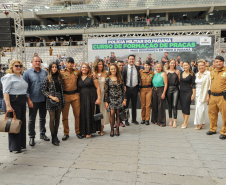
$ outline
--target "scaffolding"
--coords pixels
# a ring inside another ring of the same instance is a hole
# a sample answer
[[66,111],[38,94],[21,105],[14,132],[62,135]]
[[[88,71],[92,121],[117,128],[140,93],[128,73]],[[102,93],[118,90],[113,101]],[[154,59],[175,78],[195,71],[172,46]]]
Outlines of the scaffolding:
[[25,47],[24,26],[23,11],[23,5],[18,3],[8,3],[6,4],[1,4],[0,7],[0,13],[2,13],[9,12],[13,19],[14,19],[15,37],[16,46],[15,51],[16,51],[16,55],[11,57],[15,57],[15,59],[18,59],[24,62],[25,67],[26,65]]

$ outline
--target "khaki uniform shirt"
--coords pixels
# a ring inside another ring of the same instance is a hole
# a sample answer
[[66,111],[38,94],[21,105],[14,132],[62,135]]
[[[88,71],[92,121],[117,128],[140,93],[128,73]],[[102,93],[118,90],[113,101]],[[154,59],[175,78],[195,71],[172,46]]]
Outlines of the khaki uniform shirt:
[[79,70],[74,70],[74,68],[71,72],[66,68],[62,70],[61,69],[60,74],[61,74],[64,86],[64,91],[72,91],[77,90],[77,82],[79,74]]
[[141,85],[142,86],[147,86],[152,84],[152,79],[154,75],[154,72],[153,71],[149,71],[148,73],[143,70],[141,71],[140,71]]
[[209,66],[209,71],[211,71],[215,69],[212,65],[210,68]]
[[224,68],[220,71],[217,71],[217,69],[212,70],[211,73],[211,92],[216,93],[223,93],[221,92],[226,91],[226,67],[222,67]]

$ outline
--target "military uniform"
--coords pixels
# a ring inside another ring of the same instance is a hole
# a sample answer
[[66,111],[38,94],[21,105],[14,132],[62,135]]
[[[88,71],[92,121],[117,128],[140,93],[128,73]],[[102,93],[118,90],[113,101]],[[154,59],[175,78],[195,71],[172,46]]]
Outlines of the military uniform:
[[66,68],[62,70],[61,69],[60,74],[61,74],[64,86],[63,88],[64,90],[64,98],[66,103],[64,108],[62,110],[62,119],[64,130],[64,135],[69,135],[69,131],[68,118],[70,105],[72,106],[73,112],[75,119],[75,130],[76,134],[80,134],[79,126],[80,122],[80,97],[77,88],[77,83],[79,72],[79,70],[74,70],[70,71]]
[[147,58],[146,61],[147,64],[148,62],[151,67],[153,66],[153,59],[151,58]]
[[209,67],[209,71],[211,71],[215,69],[214,66],[210,66],[212,67]]
[[225,91],[226,91],[226,67],[223,67],[221,71],[219,71],[216,69],[212,70],[211,73],[211,90],[210,88],[211,93],[209,103],[209,111],[210,127],[210,131],[215,133],[217,129],[218,113],[220,111],[222,116],[223,124],[220,132],[222,135],[226,135],[226,100],[225,100],[222,92]]
[[117,61],[116,57],[110,57],[110,63],[115,63],[115,61]]
[[146,72],[143,70],[140,71],[141,82],[140,91],[141,109],[141,114],[142,120],[149,121],[150,119],[151,109],[152,91],[152,79],[154,75],[154,72],[152,71]]

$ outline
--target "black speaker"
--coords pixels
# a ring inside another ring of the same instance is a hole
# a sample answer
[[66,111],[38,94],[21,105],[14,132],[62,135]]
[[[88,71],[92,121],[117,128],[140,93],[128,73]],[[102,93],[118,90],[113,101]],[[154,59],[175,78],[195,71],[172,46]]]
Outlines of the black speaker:
[[9,26],[14,26],[14,20],[11,18],[1,18],[0,21],[0,25],[2,26],[11,27]]
[[15,35],[11,33],[3,33],[1,34],[0,35],[0,41],[3,40],[15,40]]
[[15,39],[15,35],[14,20],[11,18],[4,18],[0,19],[0,48],[3,47],[15,47],[16,45]]
[[0,24],[0,33],[7,33],[12,32],[10,33],[15,33],[15,28],[14,27],[10,27],[2,26]]
[[15,41],[9,40],[0,40],[0,48],[3,47],[12,47],[16,46],[15,39],[13,40]]

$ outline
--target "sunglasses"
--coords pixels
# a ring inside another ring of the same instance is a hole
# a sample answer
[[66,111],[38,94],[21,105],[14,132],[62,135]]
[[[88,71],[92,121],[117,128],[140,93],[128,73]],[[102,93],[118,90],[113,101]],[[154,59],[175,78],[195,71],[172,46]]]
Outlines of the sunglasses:
[[22,65],[15,65],[15,67],[19,67],[22,68],[24,66]]

